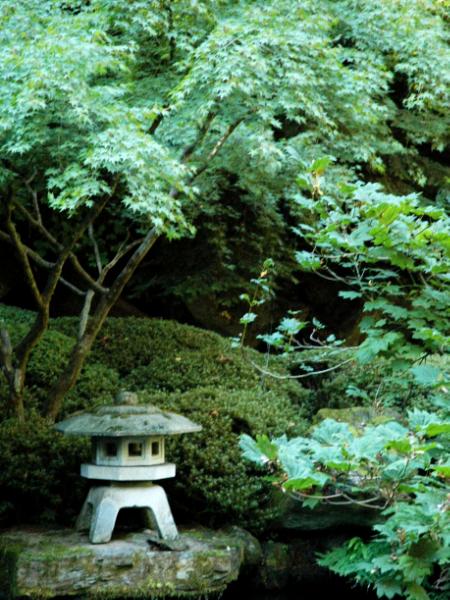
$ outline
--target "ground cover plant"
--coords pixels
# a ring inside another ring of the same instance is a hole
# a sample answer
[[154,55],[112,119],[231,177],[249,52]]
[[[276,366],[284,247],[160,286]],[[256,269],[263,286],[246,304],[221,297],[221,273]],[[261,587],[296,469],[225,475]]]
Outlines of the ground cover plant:
[[313,428],[310,436],[289,439],[285,436],[271,440],[266,436],[259,436],[255,440],[246,434],[241,437],[241,448],[248,459],[262,465],[268,465],[273,474],[273,481],[295,497],[305,506],[312,508],[321,503],[337,506],[355,505],[380,512],[380,521],[373,527],[375,534],[371,539],[352,538],[344,545],[322,556],[318,561],[340,575],[351,576],[360,584],[373,586],[379,597],[393,598],[398,595],[413,600],[432,598],[446,598],[450,587],[450,554],[449,457],[450,421],[445,416],[415,409],[409,412],[403,424],[393,420],[379,425],[367,425],[357,431],[346,423],[327,419]]

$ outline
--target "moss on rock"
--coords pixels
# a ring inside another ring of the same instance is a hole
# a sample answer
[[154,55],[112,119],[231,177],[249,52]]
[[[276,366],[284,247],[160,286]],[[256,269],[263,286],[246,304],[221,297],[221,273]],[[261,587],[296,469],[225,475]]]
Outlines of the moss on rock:
[[179,551],[162,551],[150,546],[145,532],[118,537],[108,544],[91,545],[83,535],[70,530],[33,531],[14,530],[0,535],[0,546],[6,550],[0,556],[0,569],[7,579],[8,599],[23,596],[35,598],[51,598],[63,596],[82,596],[86,598],[156,598],[169,596],[186,597],[199,597],[205,594],[223,591],[229,583],[237,578],[246,555],[244,547],[250,536],[237,534],[207,531],[198,536],[191,530],[182,533],[181,538],[186,549]]
[[401,418],[397,410],[386,408],[381,411],[369,406],[354,406],[340,409],[326,408],[320,409],[314,417],[313,423],[316,424],[326,419],[332,419],[336,421],[347,423],[356,430],[362,430],[367,424],[376,425]]

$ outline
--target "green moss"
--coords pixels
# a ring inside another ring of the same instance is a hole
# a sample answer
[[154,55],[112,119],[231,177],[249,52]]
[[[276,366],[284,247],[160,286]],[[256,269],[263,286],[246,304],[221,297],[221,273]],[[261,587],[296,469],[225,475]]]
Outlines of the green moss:
[[69,546],[62,543],[57,543],[53,542],[41,542],[37,551],[34,549],[29,552],[33,560],[38,560],[44,562],[50,562],[61,561],[73,558],[78,559],[83,556],[89,557],[93,554],[88,548],[80,546]]
[[337,409],[326,408],[320,409],[314,418],[314,424],[326,419],[332,419],[341,422],[347,423],[356,429],[360,429],[369,424],[375,425],[394,420],[399,420],[400,416],[397,411],[390,409],[384,409],[383,412],[378,411],[371,407],[365,406],[356,406],[347,408]]

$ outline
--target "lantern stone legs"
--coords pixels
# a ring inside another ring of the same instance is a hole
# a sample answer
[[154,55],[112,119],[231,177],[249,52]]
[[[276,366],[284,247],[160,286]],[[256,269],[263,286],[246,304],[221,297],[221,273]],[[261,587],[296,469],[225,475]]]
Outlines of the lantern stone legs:
[[78,531],[89,530],[89,539],[91,543],[108,543],[111,539],[119,509],[124,508],[141,508],[146,511],[148,520],[155,523],[161,538],[165,540],[173,540],[178,537],[178,533],[164,489],[159,486],[150,483],[128,484],[113,484],[106,486],[92,487],[89,492],[77,521],[77,527]]

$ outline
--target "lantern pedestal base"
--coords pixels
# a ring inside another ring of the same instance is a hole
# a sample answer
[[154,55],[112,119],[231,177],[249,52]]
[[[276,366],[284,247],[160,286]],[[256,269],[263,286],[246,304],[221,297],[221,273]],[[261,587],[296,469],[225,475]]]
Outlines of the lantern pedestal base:
[[140,508],[144,510],[149,521],[155,524],[161,538],[165,540],[174,540],[179,536],[164,489],[156,484],[112,484],[108,486],[91,487],[76,524],[78,531],[89,530],[89,539],[91,543],[97,544],[110,542],[119,511],[124,508]]

